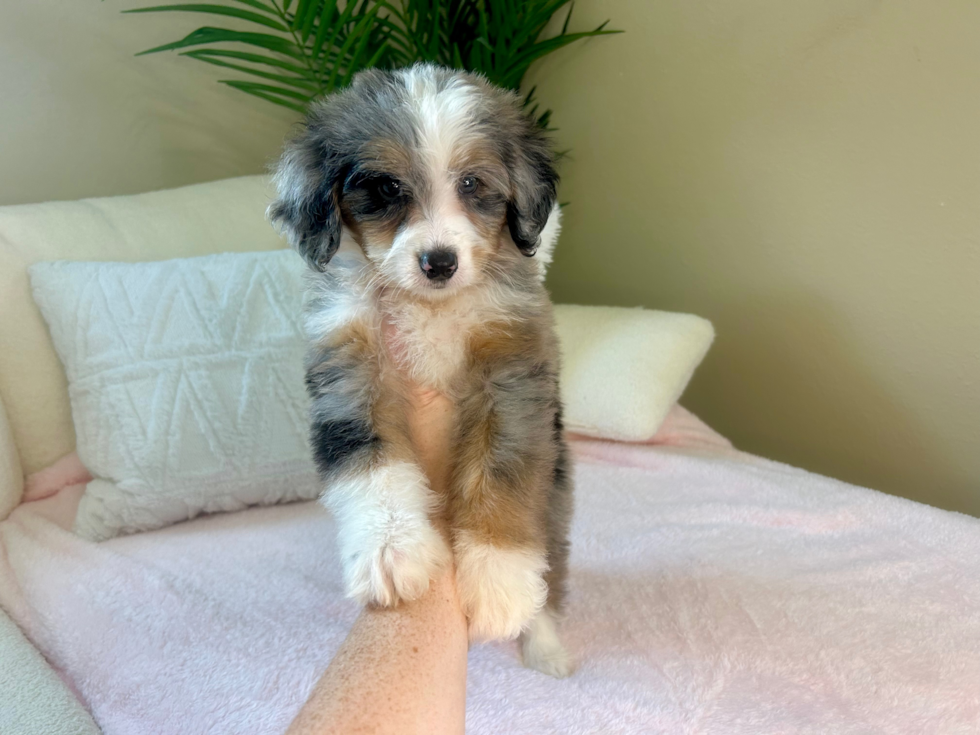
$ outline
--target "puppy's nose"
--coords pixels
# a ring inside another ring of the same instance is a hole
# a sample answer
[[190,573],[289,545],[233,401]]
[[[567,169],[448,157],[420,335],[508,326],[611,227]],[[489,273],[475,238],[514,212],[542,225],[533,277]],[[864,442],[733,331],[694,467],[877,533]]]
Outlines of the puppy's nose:
[[445,281],[450,279],[457,270],[457,258],[455,253],[451,251],[443,249],[422,253],[419,259],[420,268],[426,275],[429,280]]

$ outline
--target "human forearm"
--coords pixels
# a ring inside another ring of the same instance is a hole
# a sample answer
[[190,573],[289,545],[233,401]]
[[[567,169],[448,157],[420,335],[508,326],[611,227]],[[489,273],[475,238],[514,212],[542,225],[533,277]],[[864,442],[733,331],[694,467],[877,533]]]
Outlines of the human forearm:
[[391,733],[401,735],[462,733],[464,729],[467,643],[466,621],[457,602],[451,569],[432,581],[428,591],[420,599],[391,608],[371,608],[364,610],[303,709],[288,731],[289,735],[323,735],[327,733]]

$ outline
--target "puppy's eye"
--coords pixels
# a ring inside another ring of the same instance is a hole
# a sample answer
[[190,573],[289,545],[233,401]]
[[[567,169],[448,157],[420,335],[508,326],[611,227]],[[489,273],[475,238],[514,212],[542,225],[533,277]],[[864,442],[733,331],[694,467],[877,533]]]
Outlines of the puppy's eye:
[[393,202],[401,196],[402,192],[402,187],[400,182],[390,177],[381,177],[374,182],[374,188],[380,198],[389,203]]
[[475,193],[479,187],[479,180],[473,176],[466,176],[459,181],[458,188],[459,193],[465,195],[470,195]]

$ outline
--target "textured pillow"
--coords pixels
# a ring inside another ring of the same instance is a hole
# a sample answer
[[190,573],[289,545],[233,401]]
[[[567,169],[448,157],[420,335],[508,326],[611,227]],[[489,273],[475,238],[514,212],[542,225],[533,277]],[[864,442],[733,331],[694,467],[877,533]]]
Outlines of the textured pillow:
[[[76,516],[75,531],[88,539],[101,540],[123,533],[157,528],[204,513],[316,497],[320,489],[309,451],[307,405],[302,366],[305,343],[301,322],[304,262],[290,250],[259,253],[235,253],[150,263],[56,262],[35,264],[29,268],[35,299],[50,329],[52,340],[66,370],[79,458],[96,479],[88,484]],[[565,305],[554,308],[563,355],[562,386],[567,429],[590,436],[635,441],[651,439],[685,386],[714,338],[710,322],[689,315],[633,309]]]
[[80,503],[74,530],[88,539],[101,540],[118,534],[159,527],[207,512],[235,510],[246,506],[315,498],[320,490],[307,445],[308,422],[302,363],[304,344],[300,315],[303,261],[289,250],[263,253],[241,253],[137,264],[68,262],[38,263],[30,268],[33,290],[67,374],[79,457],[94,477]]
[[[66,376],[42,316],[32,297],[28,267],[37,262],[62,260],[89,261],[142,262],[207,255],[226,251],[251,252],[275,250],[285,245],[265,220],[264,211],[274,193],[266,176],[249,176],[142,194],[75,201],[8,206],[0,206],[0,392],[25,474],[35,473],[76,448]],[[0,518],[20,501],[20,495],[6,494],[0,487]]]

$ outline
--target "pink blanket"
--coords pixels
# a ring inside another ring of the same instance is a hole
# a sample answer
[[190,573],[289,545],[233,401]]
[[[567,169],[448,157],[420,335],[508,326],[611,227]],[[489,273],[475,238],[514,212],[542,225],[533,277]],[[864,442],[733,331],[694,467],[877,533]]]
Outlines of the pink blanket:
[[[569,615],[563,635],[579,666],[574,676],[561,682],[520,667],[514,644],[488,644],[470,651],[468,729],[470,733],[835,733],[980,733],[980,522],[738,453],[695,419],[679,409],[652,446],[575,440],[577,493]],[[283,731],[339,645],[358,611],[342,598],[331,517],[314,503],[298,504],[212,516],[153,532],[92,545],[65,531],[78,486],[21,506],[0,527],[0,602],[78,694],[108,735],[274,733]]]

